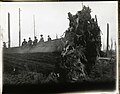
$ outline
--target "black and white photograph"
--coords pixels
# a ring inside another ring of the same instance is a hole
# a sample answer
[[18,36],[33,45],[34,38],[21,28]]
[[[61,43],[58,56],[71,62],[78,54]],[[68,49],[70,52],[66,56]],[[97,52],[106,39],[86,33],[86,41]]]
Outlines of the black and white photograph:
[[2,64],[1,62],[2,70],[2,92],[5,94],[31,94],[29,93],[35,94],[39,92],[40,94],[47,93],[80,93],[84,94],[92,92],[96,92],[100,94],[106,92],[110,94],[118,94],[118,1],[92,1],[86,2],[82,1],[80,2],[5,2],[0,2],[0,36],[2,52]]

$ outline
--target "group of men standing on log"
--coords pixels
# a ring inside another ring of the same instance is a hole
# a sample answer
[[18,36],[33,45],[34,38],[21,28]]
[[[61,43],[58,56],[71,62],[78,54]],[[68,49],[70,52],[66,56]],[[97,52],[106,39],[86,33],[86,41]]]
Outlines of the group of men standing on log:
[[[38,40],[36,36],[35,35],[34,40],[33,42],[29,36],[29,38],[28,43],[25,38],[23,42],[22,41],[22,46],[35,46],[38,42]],[[42,34],[40,35],[41,37],[39,42],[44,42],[44,39]],[[48,41],[51,41],[51,39],[49,35],[48,36]]]

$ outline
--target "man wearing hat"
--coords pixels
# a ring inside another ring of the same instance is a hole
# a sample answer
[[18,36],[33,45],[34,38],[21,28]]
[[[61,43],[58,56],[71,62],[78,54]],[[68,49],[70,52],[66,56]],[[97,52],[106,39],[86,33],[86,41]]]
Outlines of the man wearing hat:
[[32,46],[32,41],[30,37],[29,36],[28,46]]
[[22,46],[26,46],[27,42],[24,38],[24,41],[22,42]]
[[33,45],[36,45],[38,41],[37,37],[35,35],[34,39],[35,38],[33,42]]
[[48,36],[48,41],[51,41],[51,39],[49,35]]
[[44,39],[42,34],[41,33],[40,37],[41,35],[40,42],[44,42]]

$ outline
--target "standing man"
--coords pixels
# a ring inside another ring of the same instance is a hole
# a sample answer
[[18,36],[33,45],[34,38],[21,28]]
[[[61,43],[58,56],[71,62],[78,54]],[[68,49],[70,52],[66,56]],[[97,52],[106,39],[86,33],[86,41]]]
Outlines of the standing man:
[[27,42],[24,38],[24,41],[22,42],[22,46],[26,46]]
[[51,39],[49,35],[48,36],[48,41],[51,41]]
[[33,45],[36,45],[38,41],[37,37],[35,35],[34,39],[35,38],[33,42]]
[[41,35],[40,42],[44,42],[44,39],[42,34],[41,33],[40,37]]
[[32,46],[32,41],[30,37],[29,36],[28,46]]
[[3,42],[3,48],[8,48],[6,46],[6,42]]

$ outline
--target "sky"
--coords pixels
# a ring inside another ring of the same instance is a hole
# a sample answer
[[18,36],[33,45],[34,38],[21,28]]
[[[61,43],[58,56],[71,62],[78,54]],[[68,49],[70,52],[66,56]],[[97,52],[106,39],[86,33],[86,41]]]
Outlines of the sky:
[[14,2],[16,3],[12,2],[8,3],[0,2],[0,24],[2,36],[2,40],[6,42],[8,41],[8,11],[10,14],[10,20],[11,26],[10,24],[11,38],[11,46],[14,47],[19,45],[19,7],[21,10],[21,38],[22,36],[21,41],[23,41],[24,37],[28,42],[28,38],[31,37],[33,41],[34,37],[34,32],[33,15],[35,15],[35,33],[39,41],[40,37],[40,35],[43,34],[44,39],[47,40],[47,36],[50,35],[51,38],[54,39],[56,38],[56,34],[57,34],[59,39],[63,33],[68,29],[69,25],[68,14],[66,13],[70,12],[74,15],[75,14],[82,9],[82,4],[91,8],[92,12],[91,13],[93,19],[97,14],[98,25],[99,25],[102,32],[101,36],[102,38],[101,40],[103,45],[102,46],[106,47],[107,22],[108,24],[109,22],[110,38],[109,37],[110,41],[109,43],[111,44],[111,39],[115,42],[117,37],[118,29],[118,13],[117,0],[116,2],[110,1],[104,2],[99,1],[97,2]]

